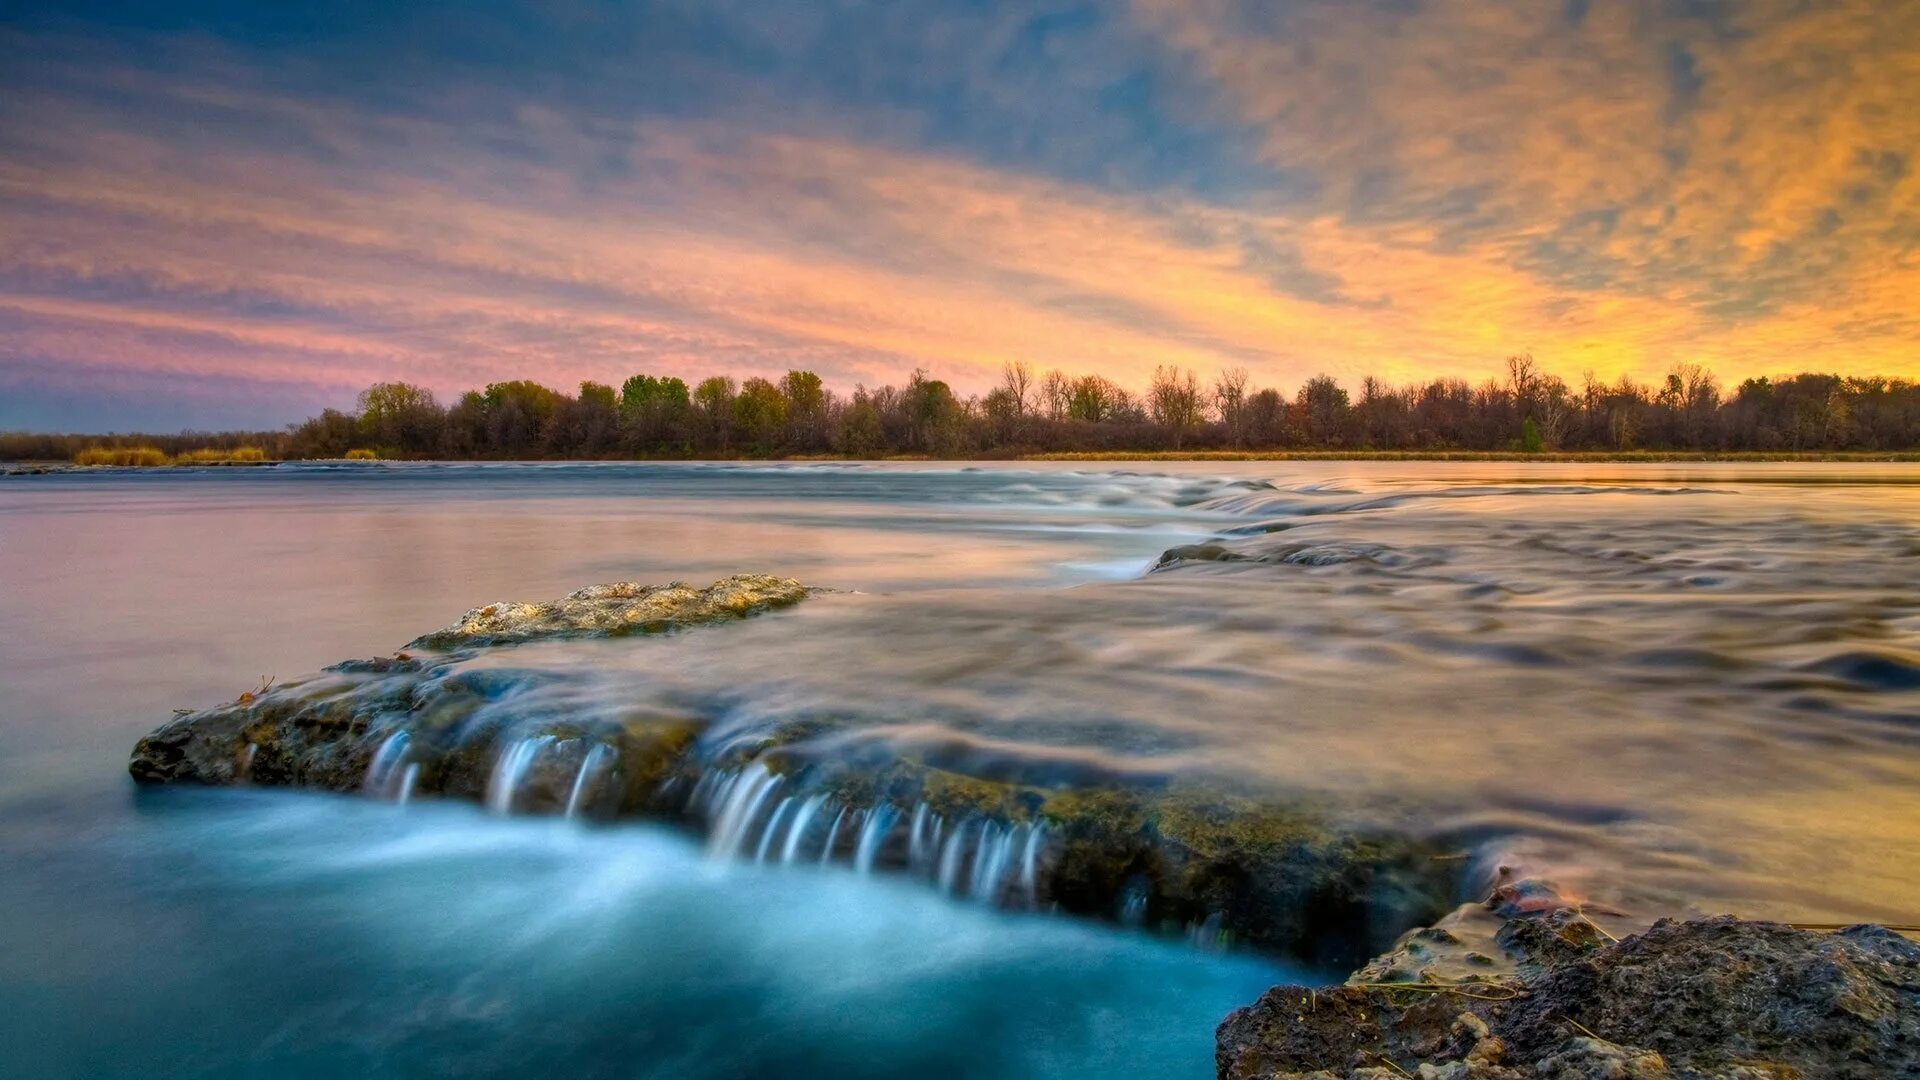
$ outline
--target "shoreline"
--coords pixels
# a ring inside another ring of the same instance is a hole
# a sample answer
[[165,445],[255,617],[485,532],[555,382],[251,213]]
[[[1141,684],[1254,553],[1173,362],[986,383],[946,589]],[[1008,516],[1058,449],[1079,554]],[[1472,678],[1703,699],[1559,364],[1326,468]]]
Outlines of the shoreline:
[[1679,451],[1584,452],[1305,450],[1245,451],[1218,450],[1055,452],[986,457],[810,455],[709,457],[521,458],[393,458],[389,459],[295,458],[254,461],[171,462],[153,465],[83,465],[66,461],[21,460],[0,463],[0,476],[85,472],[155,471],[184,468],[260,468],[288,464],[482,464],[757,463],[882,463],[905,462],[976,464],[1063,462],[1069,463],[1354,461],[1543,464],[1685,464],[1716,463],[1747,464],[1920,464],[1920,450],[1865,452],[1747,452]]

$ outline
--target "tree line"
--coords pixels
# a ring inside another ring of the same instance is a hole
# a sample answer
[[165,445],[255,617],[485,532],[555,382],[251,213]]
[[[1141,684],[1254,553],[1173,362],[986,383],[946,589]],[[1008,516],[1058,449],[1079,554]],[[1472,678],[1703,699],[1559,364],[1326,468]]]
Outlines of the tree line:
[[[1503,375],[1477,384],[1451,377],[1397,386],[1369,376],[1351,390],[1330,376],[1309,378],[1289,395],[1274,387],[1254,387],[1244,369],[1229,369],[1205,380],[1195,371],[1162,365],[1140,393],[1097,374],[1071,375],[1010,362],[996,387],[967,397],[920,370],[901,384],[834,393],[813,372],[793,370],[779,379],[712,376],[691,386],[674,376],[634,375],[620,386],[584,381],[572,395],[527,379],[494,383],[444,406],[427,388],[387,381],[365,389],[352,412],[331,409],[284,432],[202,436],[196,445],[251,444],[288,459],[363,456],[452,459],[777,457],[802,455],[988,457],[1055,452],[1350,450],[1576,452],[1656,451],[1771,452],[1920,450],[1920,388],[1913,380],[1812,374],[1747,379],[1729,391],[1700,365],[1680,365],[1655,384],[1585,377],[1578,386],[1545,372],[1527,355],[1509,358]],[[74,436],[0,437],[0,457],[28,457],[26,443]]]
[[1504,376],[1475,385],[1459,378],[1396,386],[1368,376],[1352,392],[1328,375],[1308,379],[1292,393],[1253,386],[1245,369],[1229,369],[1206,381],[1195,371],[1162,365],[1138,394],[1099,374],[1040,373],[1024,363],[1007,364],[998,385],[982,395],[962,397],[946,383],[917,370],[902,384],[834,393],[813,372],[791,371],[779,379],[712,376],[692,386],[672,376],[635,375],[619,387],[587,381],[572,396],[527,380],[491,384],[444,409],[429,391],[401,382],[368,387],[353,414],[330,410],[292,430],[290,450],[297,456],[336,456],[363,447],[391,456],[456,458],[757,457],[821,454],[956,457],[1044,452],[1164,450],[1796,451],[1909,449],[1920,447],[1920,386],[1909,380],[1808,374],[1747,380],[1729,393],[1698,365],[1680,365],[1656,385],[1586,378],[1576,388],[1521,355],[1507,361]]

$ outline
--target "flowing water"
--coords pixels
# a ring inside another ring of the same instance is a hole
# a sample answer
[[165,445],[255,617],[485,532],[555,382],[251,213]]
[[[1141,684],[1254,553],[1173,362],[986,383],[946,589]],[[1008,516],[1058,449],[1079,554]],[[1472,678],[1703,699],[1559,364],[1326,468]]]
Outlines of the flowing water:
[[[1638,918],[1706,909],[1806,921],[1920,920],[1920,468],[1890,465],[1528,465],[1341,462],[1102,466],[387,466],[69,474],[0,479],[0,1040],[21,1075],[527,1075],[1207,1075],[1217,1018],[1277,980],[1338,976],[1043,911],[1033,881],[1050,839],[1042,826],[839,803],[752,766],[709,772],[690,796],[706,835],[596,815],[618,763],[606,747],[554,734],[549,721],[692,709],[717,720],[701,738],[723,747],[831,716],[800,750],[850,762],[912,757],[974,775],[1070,784],[1208,777],[1307,801],[1358,825],[1433,838],[1465,853],[1459,900],[1511,865]],[[461,667],[502,687],[481,724],[498,744],[482,806],[419,795],[419,761],[401,733],[372,753],[361,799],[260,789],[135,791],[123,772],[132,743],[168,717],[351,657],[379,656],[489,600],[545,600],[605,580],[705,582],[738,571],[770,571],[836,590],[770,616],[658,638],[543,643],[484,652]],[[905,872],[865,874],[887,849]],[[559,770],[545,801],[528,778]]]

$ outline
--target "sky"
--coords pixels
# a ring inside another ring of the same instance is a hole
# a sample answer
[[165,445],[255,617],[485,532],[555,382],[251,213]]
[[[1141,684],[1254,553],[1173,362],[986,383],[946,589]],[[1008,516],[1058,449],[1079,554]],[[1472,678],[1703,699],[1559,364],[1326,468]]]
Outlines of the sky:
[[639,373],[750,376],[806,367],[840,389],[902,380],[915,367],[978,393],[1012,360],[1141,385],[1156,365],[1239,369],[1290,394],[1308,376],[1485,379],[1522,351],[1564,378],[1657,378],[1677,362],[1706,364],[1724,381],[1807,370],[1920,377],[1920,3],[1888,0],[1141,0],[1126,2],[448,2],[15,2],[0,6],[0,429],[107,431],[274,427],[337,406],[374,381],[403,378],[442,395],[522,376],[565,388]]

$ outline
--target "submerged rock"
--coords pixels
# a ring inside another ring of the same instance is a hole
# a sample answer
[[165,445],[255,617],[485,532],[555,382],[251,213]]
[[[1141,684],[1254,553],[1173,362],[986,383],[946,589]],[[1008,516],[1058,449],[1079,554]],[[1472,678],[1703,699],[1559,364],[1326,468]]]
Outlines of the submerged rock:
[[660,586],[626,582],[591,586],[554,601],[539,603],[499,602],[471,610],[450,626],[415,639],[408,647],[444,649],[512,644],[551,639],[654,633],[734,619],[796,604],[811,591],[796,580],[765,575],[744,574],[726,577],[700,590],[678,582]]
[[1920,946],[1880,927],[1857,926],[1830,935],[1726,917],[1679,922],[1664,919],[1642,934],[1615,943],[1569,931],[1569,912],[1563,911],[1512,918],[1502,939],[1525,951],[1521,973],[1472,981],[1358,982],[1330,990],[1283,985],[1227,1017],[1216,1034],[1216,1066],[1220,1078],[1365,1078],[1414,1075],[1452,1080],[1693,1078],[1717,1080],[1851,1079],[1920,1075]]

